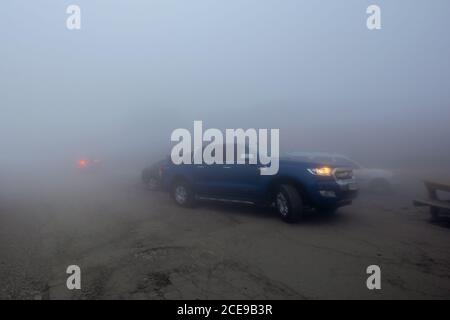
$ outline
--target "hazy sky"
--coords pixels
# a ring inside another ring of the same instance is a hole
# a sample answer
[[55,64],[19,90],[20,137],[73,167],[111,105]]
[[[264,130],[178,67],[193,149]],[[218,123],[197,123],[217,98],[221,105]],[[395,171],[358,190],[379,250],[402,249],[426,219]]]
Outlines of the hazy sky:
[[[151,1],[123,0],[33,1],[3,0],[0,5],[0,161],[11,161],[20,157],[44,157],[55,154],[111,150],[151,150],[153,146],[169,145],[170,131],[179,127],[192,128],[192,120],[203,120],[206,127],[232,128],[236,127],[279,128],[282,141],[289,148],[347,153],[358,158],[368,158],[377,154],[388,159],[450,160],[450,2],[446,0],[421,1],[307,0],[158,0]],[[370,32],[366,27],[366,7],[377,3],[382,9],[382,30]],[[81,31],[66,30],[66,9],[71,3],[81,6]]]

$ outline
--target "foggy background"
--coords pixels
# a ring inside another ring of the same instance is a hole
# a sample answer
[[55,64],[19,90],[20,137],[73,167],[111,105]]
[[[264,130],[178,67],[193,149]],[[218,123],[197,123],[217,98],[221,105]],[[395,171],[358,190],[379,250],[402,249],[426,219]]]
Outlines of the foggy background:
[[[375,166],[444,166],[450,163],[450,35],[450,1],[332,1],[271,0],[107,1],[32,1],[5,0],[0,5],[0,173],[33,170],[42,166],[70,166],[81,156],[95,156],[107,162],[125,163],[137,170],[170,150],[170,132],[181,127],[192,130],[194,120],[203,120],[204,128],[280,128],[281,150],[327,151],[347,154],[363,164]],[[369,31],[366,26],[366,8],[371,4],[380,5],[382,14],[382,31]],[[81,30],[69,31],[66,27],[66,9],[71,3],[81,6]]]

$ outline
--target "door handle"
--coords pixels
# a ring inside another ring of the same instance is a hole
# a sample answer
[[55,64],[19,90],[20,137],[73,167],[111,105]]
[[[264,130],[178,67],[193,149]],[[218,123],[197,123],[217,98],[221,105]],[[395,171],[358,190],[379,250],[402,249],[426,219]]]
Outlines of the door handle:
[[224,169],[231,169],[231,166],[223,166]]

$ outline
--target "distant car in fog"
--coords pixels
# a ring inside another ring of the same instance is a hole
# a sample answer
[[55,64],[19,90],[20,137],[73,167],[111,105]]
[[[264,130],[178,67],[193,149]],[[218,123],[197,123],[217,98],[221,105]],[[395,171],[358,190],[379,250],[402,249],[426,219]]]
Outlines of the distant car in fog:
[[314,161],[318,161],[332,165],[338,165],[352,168],[359,186],[364,189],[379,193],[387,192],[391,191],[393,183],[393,174],[390,170],[382,169],[368,168],[364,167],[355,161],[343,155],[331,153],[319,152],[291,152],[286,155],[293,155]]
[[148,189],[153,190],[158,190],[161,186],[161,179],[164,167],[168,160],[164,159],[157,162],[145,168],[142,172],[141,177],[144,184]]
[[81,171],[89,171],[99,167],[101,165],[101,161],[97,159],[84,157],[79,159],[78,159],[76,163],[76,167]]
[[357,186],[351,168],[347,167],[331,165],[320,161],[309,161],[296,157],[284,157],[279,159],[279,169],[276,175],[260,175],[265,166],[259,163],[236,164],[236,159],[250,159],[257,153],[235,155],[234,164],[183,164],[175,165],[169,160],[165,161],[162,177],[162,185],[164,189],[169,191],[172,197],[179,206],[186,207],[192,206],[197,200],[214,200],[250,203],[269,206],[274,205],[279,216],[286,222],[295,222],[303,217],[307,209],[316,209],[316,211],[333,212],[342,206],[349,205],[357,195]]

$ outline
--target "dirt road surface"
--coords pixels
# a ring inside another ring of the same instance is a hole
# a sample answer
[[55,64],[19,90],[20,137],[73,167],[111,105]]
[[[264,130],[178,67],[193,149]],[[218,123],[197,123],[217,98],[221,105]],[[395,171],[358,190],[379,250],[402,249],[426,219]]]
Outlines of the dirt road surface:
[[[24,178],[13,186],[5,180],[0,192],[0,299],[9,299],[298,299],[337,298],[392,299],[450,299],[450,222],[431,223],[426,210],[412,207],[410,195],[363,195],[351,206],[340,209],[337,214],[329,216],[310,215],[303,223],[291,225],[283,223],[270,211],[244,206],[204,203],[193,209],[177,208],[165,193],[148,191],[140,184],[136,174],[111,175],[87,174],[46,179]],[[382,290],[368,290],[366,286],[366,268],[373,264],[381,266]],[[66,286],[66,268],[70,265],[80,265],[82,290],[69,291]]]

